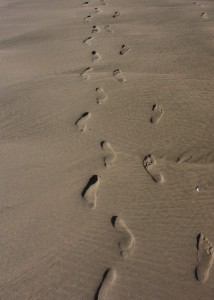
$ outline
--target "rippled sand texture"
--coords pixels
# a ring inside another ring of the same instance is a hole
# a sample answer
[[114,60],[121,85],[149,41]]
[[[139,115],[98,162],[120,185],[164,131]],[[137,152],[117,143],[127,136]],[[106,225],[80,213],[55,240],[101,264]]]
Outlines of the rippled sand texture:
[[214,1],[166,0],[0,0],[0,213],[0,300],[85,300],[96,299],[119,300],[212,300],[214,276],[213,264],[214,222],[213,213],[214,183],[214,61],[213,57]]

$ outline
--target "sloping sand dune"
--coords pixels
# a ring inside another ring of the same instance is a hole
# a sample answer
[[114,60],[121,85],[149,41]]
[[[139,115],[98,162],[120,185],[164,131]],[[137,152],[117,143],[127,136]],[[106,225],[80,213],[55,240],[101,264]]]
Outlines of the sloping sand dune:
[[0,6],[0,195],[0,300],[87,300],[91,299],[126,300],[212,300],[214,296],[213,282],[214,278],[213,264],[214,218],[213,204],[214,198],[214,60],[213,55],[214,1],[164,0],[2,0]]

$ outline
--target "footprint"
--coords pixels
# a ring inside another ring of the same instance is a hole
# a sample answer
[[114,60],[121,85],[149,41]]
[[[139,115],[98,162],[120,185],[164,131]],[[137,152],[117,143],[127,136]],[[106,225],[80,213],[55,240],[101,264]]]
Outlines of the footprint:
[[117,69],[113,71],[113,75],[119,82],[124,83],[126,82],[126,80],[121,70],[119,69]]
[[198,263],[196,269],[196,276],[197,280],[201,282],[201,283],[205,283],[207,280],[208,279],[211,267],[212,267],[214,255],[214,251],[212,245],[212,243],[202,234],[204,233],[200,233],[198,237],[197,247],[198,251]]
[[119,244],[120,249],[121,251],[121,255],[125,258],[127,258],[131,254],[133,247],[135,243],[135,239],[134,236],[126,225],[124,221],[120,217],[116,216],[113,216],[111,220],[112,224],[115,228],[117,232],[121,234],[122,238],[122,239]]
[[80,75],[84,80],[88,80],[89,78],[88,72],[92,71],[94,69],[90,67],[87,67]]
[[103,88],[98,87],[97,89],[96,87],[96,95],[97,93],[96,99],[98,104],[102,104],[107,100],[107,96],[103,89]]
[[87,1],[82,4],[83,5],[88,5],[90,3]]
[[120,16],[120,14],[117,10],[113,15],[113,18],[117,18],[116,17]]
[[99,27],[95,25],[92,27],[92,33],[96,33],[101,31]]
[[96,207],[96,203],[97,199],[99,185],[100,179],[98,175],[93,175],[89,180],[87,184],[83,190],[82,192],[82,196],[86,201],[89,207],[89,208],[94,209]]
[[100,60],[101,56],[100,55],[97,51],[92,51],[92,61],[95,61]]
[[143,163],[144,167],[148,173],[149,173],[153,180],[157,183],[163,183],[165,181],[163,176],[159,171],[157,167],[157,162],[153,155],[148,155],[144,158]]
[[77,120],[75,124],[79,131],[81,132],[85,132],[86,128],[86,124],[88,119],[90,118],[91,114],[92,113],[86,112],[82,114],[81,117]]
[[94,9],[95,13],[101,13],[102,11],[100,8],[96,7]]
[[156,124],[158,123],[163,115],[163,110],[161,106],[156,104],[154,105],[153,105],[152,109],[153,113],[151,119],[150,118],[151,123]]
[[207,14],[203,12],[201,15],[201,18],[206,21],[207,19],[208,21],[208,15]]
[[99,286],[94,297],[94,300],[102,300],[107,299],[107,295],[109,290],[116,280],[117,274],[116,270],[111,268],[109,269],[108,269],[104,272],[103,277]]
[[99,3],[101,5],[106,5],[105,1],[104,0],[100,0]]
[[193,4],[199,6],[203,6],[198,2],[193,2]]
[[104,152],[105,152],[104,163],[104,164],[107,168],[111,166],[114,162],[116,158],[116,154],[114,150],[112,148],[110,144],[111,143],[105,142],[107,141],[102,141],[101,144],[101,146]]
[[125,45],[122,45],[121,49],[119,53],[121,54],[119,55],[123,55],[127,52],[130,51],[130,47],[128,45],[124,44]]
[[93,16],[89,15],[84,18],[84,22],[88,22],[86,23],[91,22],[92,18],[92,17]]
[[93,38],[91,37],[86,38],[83,42],[83,43],[87,45],[91,45],[91,42]]
[[113,33],[113,31],[110,25],[108,23],[104,28],[107,32],[112,33]]

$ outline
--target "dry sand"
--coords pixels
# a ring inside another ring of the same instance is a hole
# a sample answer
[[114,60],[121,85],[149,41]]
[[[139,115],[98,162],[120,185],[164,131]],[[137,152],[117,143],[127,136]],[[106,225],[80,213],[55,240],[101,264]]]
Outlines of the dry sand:
[[87,300],[91,299],[128,300],[214,300],[213,244],[214,240],[214,80],[214,25],[214,1],[168,0],[90,0],[84,4],[79,0],[0,0],[0,172],[1,176],[0,197],[0,300]]

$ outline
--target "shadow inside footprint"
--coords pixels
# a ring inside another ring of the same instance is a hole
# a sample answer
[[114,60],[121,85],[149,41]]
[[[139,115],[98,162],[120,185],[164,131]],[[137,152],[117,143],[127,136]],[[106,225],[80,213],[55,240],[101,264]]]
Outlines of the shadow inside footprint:
[[94,296],[94,300],[99,300],[99,293],[103,284],[103,283],[105,280],[107,276],[110,269],[108,269],[104,272],[103,277],[100,283]]
[[83,190],[81,194],[84,199],[84,197],[88,189],[98,181],[98,176],[97,175],[93,175],[89,180],[87,184]]
[[112,226],[115,227],[115,223],[118,216],[113,216],[111,219]]

